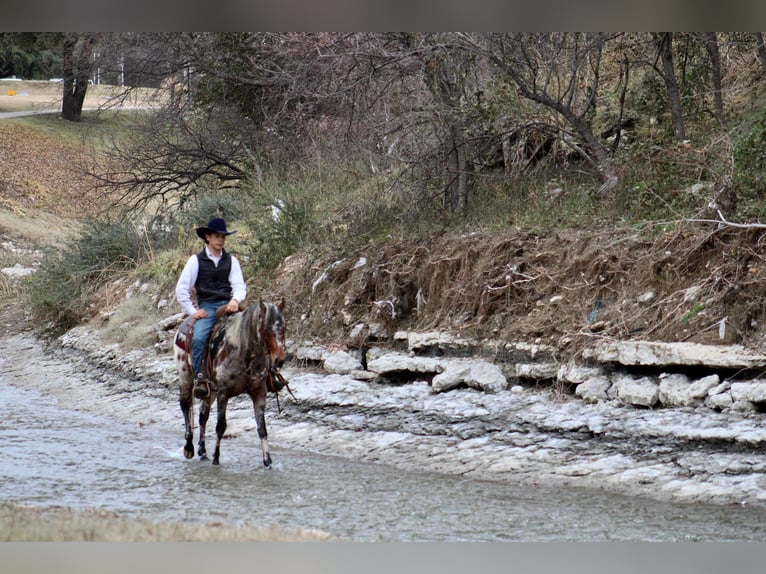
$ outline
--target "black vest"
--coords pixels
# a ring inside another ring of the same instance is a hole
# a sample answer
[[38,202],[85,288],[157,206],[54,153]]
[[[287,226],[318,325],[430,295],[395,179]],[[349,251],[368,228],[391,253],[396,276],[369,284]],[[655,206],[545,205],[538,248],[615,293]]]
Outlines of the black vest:
[[196,294],[198,303],[211,300],[222,300],[229,301],[232,296],[232,288],[229,278],[232,263],[231,256],[224,250],[217,267],[213,261],[207,256],[205,249],[202,249],[197,255],[199,266],[199,270],[195,286]]

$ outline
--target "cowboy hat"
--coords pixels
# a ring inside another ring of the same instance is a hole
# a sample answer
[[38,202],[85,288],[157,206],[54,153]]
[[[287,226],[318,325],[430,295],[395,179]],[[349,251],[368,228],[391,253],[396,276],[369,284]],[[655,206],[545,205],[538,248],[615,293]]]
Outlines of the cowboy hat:
[[227,229],[225,220],[221,218],[213,218],[208,223],[206,227],[200,227],[196,228],[196,233],[200,238],[205,239],[206,234],[219,233],[226,235],[230,235],[238,231],[228,231]]

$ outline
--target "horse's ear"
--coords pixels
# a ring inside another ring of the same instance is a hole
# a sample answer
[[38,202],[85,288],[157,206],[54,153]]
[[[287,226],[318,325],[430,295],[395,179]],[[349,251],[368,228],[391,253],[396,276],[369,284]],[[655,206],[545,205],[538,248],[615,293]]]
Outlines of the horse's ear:
[[262,315],[266,315],[265,314],[267,310],[266,306],[262,299],[259,300],[260,310]]
[[284,297],[283,297],[278,305],[278,308],[280,312],[283,312],[285,307],[285,301]]

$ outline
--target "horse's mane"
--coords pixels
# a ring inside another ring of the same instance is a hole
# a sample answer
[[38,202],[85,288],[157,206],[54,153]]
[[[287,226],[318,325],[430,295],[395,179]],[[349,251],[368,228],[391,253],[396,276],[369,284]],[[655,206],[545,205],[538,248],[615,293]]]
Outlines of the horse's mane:
[[261,306],[258,304],[249,305],[244,311],[229,316],[228,323],[226,327],[225,340],[228,346],[235,349],[245,348],[254,341],[260,342],[260,335],[258,327],[261,320]]

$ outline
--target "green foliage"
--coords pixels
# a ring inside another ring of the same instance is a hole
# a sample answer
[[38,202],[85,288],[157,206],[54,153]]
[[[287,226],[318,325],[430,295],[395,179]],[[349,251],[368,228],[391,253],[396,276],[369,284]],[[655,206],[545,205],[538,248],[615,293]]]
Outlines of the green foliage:
[[763,195],[766,182],[766,113],[762,109],[751,121],[745,120],[733,135],[734,145],[735,178],[737,186],[744,191],[744,199],[750,194],[745,190],[750,190],[759,196]]
[[52,33],[9,32],[0,34],[0,77],[13,76],[29,80],[47,80],[52,77],[61,77],[62,64],[61,41],[62,37],[61,33]]
[[212,218],[221,217],[227,221],[242,220],[249,210],[249,204],[251,200],[246,193],[240,190],[219,190],[207,189],[199,192],[192,198],[183,202],[179,209],[167,215],[168,221],[183,228],[193,228],[204,225]]
[[55,335],[76,325],[87,312],[93,292],[116,275],[134,269],[140,260],[147,256],[149,235],[139,232],[136,226],[128,223],[96,222],[83,232],[79,240],[71,243],[69,247],[61,251],[50,250],[46,252],[41,269],[28,279],[32,313],[41,324],[45,324],[48,332]]
[[704,308],[702,304],[697,301],[691,308],[682,315],[681,320],[682,324],[686,326],[689,324],[690,320],[697,316]]
[[315,205],[320,198],[317,189],[308,184],[303,185],[281,182],[258,182],[253,192],[254,205],[246,220],[252,236],[245,248],[248,259],[253,270],[272,270],[286,257],[295,252],[310,240],[318,226],[318,216]]

